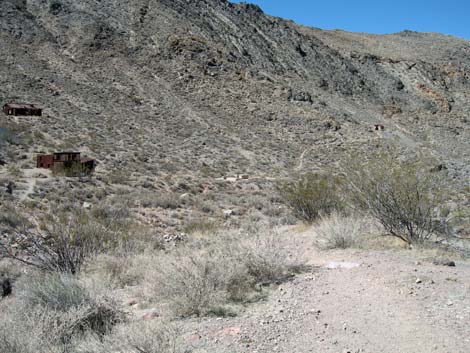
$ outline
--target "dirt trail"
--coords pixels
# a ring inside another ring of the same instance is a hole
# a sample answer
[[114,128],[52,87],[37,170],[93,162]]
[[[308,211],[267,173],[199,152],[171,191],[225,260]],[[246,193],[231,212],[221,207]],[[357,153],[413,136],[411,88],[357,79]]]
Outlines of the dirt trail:
[[[347,250],[343,251],[323,252],[316,251],[305,233],[292,254],[305,250],[314,269],[275,289],[266,302],[250,306],[239,317],[223,319],[195,319],[184,324],[185,340],[195,352],[282,352],[286,353],[321,352],[341,353],[346,352],[380,352],[427,353],[431,352],[468,353],[470,345],[468,330],[470,323],[470,266],[458,263],[456,268],[435,266],[429,262],[416,263],[416,259],[408,252],[367,252]],[[332,261],[341,262],[346,261],[360,266],[349,269],[345,268],[328,269],[327,265]]]
[[34,188],[36,184],[36,180],[34,178],[28,177],[27,179],[26,177],[26,182],[27,188],[24,190],[22,190],[21,195],[19,198],[20,202],[21,201],[27,200],[25,199],[34,192]]
[[20,191],[19,196],[19,200],[22,201],[26,200],[33,192],[34,194],[34,189],[36,185],[37,178],[40,174],[43,178],[47,177],[47,172],[44,171],[46,170],[34,168],[30,169],[24,170],[24,178],[25,182],[21,184],[26,185],[26,188]]

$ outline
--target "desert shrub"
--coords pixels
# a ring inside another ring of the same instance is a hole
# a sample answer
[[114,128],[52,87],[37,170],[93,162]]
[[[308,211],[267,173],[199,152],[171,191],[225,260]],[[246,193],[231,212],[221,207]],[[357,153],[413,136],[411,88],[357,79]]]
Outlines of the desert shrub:
[[293,212],[296,217],[306,222],[310,223],[317,219],[320,215],[327,215],[343,207],[342,201],[339,195],[339,187],[340,183],[338,178],[326,175],[310,173],[302,176],[298,180],[284,182],[279,185],[278,189],[282,198],[287,205]]
[[173,311],[180,316],[202,315],[210,311],[212,307],[223,304],[225,298],[224,287],[225,283],[224,272],[219,262],[218,264],[219,257],[214,256],[214,252],[198,251],[198,252],[186,250],[171,258],[167,258],[162,269],[161,293],[166,298],[170,300]]
[[134,262],[138,259],[138,255],[133,254],[129,256],[122,254],[101,254],[91,262],[88,265],[84,271],[88,274],[93,274],[99,278],[103,282],[107,283],[114,288],[122,288],[129,285],[134,285],[142,279],[143,275],[135,272],[134,266]]
[[230,302],[242,302],[248,300],[258,291],[260,286],[285,280],[291,276],[296,268],[295,264],[291,262],[285,251],[280,238],[277,234],[267,234],[263,233],[255,235],[243,233],[232,234],[225,232],[192,244],[187,245],[176,252],[163,257],[158,265],[159,269],[157,293],[168,301],[176,314],[180,316],[202,315],[211,314],[224,315],[228,312],[224,309]]
[[106,225],[95,221],[83,212],[71,217],[52,217],[45,222],[41,230],[35,229],[14,229],[14,240],[23,247],[22,255],[18,255],[7,245],[1,245],[6,256],[43,270],[60,272],[77,273],[86,260],[91,257],[114,248],[119,245],[124,236],[119,230],[113,229]]
[[177,193],[162,193],[152,199],[151,203],[153,207],[159,207],[165,209],[176,209],[180,207],[181,201]]
[[355,208],[367,211],[380,222],[388,233],[408,243],[422,242],[436,235],[446,235],[448,229],[449,219],[441,212],[445,207],[445,175],[441,172],[433,172],[422,157],[402,161],[391,152],[372,154],[369,159],[351,159],[343,165],[347,189],[352,204]]
[[25,313],[33,311],[43,311],[47,314],[55,317],[55,324],[60,326],[61,331],[60,338],[64,342],[71,339],[74,335],[83,333],[89,330],[96,334],[103,335],[109,332],[114,325],[120,322],[124,319],[124,315],[113,301],[107,298],[96,298],[74,277],[64,274],[36,274],[19,280],[17,287],[17,300],[20,306]]
[[121,204],[111,205],[104,204],[98,205],[92,208],[91,213],[96,219],[110,227],[117,226],[125,226],[129,219],[130,213],[128,205],[120,203]]
[[327,249],[344,249],[358,246],[362,244],[362,237],[369,234],[378,232],[378,228],[374,221],[363,215],[352,215],[346,216],[338,213],[334,213],[329,216],[321,218],[318,223],[314,226],[314,232],[317,244],[320,248]]
[[25,226],[29,224],[28,220],[24,217],[18,212],[16,211],[14,207],[6,205],[4,205],[0,207],[0,225],[4,225],[8,227],[15,228]]
[[185,233],[194,235],[195,234],[205,235],[210,234],[216,232],[219,227],[221,226],[221,222],[216,220],[196,219],[191,220],[183,226],[183,232]]
[[116,324],[122,323],[125,318],[123,313],[110,298],[98,297],[85,288],[76,278],[65,275],[32,273],[18,281],[16,291],[17,295],[8,302],[0,302],[0,352],[5,353],[57,353],[72,352],[76,342],[91,334],[102,339],[107,335]]
[[[28,318],[9,307],[2,307],[0,315],[0,345],[2,353],[55,353],[64,352],[64,350],[54,346],[52,342],[54,334],[50,325],[46,325],[45,322],[50,322],[50,318],[46,313],[34,311],[27,313]],[[45,334],[46,331],[50,331],[48,335]]]
[[118,353],[175,353],[183,351],[179,347],[178,336],[178,332],[168,324],[160,322],[158,324],[154,323],[141,322],[118,327],[109,335],[103,338],[92,335],[78,342],[73,352],[76,353],[107,353],[111,352]]

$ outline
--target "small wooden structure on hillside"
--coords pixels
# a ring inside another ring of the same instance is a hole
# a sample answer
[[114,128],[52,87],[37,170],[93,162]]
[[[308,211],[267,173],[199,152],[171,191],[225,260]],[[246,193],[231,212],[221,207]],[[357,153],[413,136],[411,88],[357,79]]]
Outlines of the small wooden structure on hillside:
[[3,106],[3,112],[8,115],[17,116],[42,116],[42,109],[32,104],[18,103],[8,103]]
[[59,152],[52,154],[41,154],[37,155],[37,168],[50,169],[57,173],[63,172],[67,175],[74,176],[78,176],[84,174],[91,174],[94,170],[96,166],[96,160],[88,157],[81,157],[81,152]]
[[385,130],[385,126],[380,124],[377,124],[374,126],[376,131],[381,131]]

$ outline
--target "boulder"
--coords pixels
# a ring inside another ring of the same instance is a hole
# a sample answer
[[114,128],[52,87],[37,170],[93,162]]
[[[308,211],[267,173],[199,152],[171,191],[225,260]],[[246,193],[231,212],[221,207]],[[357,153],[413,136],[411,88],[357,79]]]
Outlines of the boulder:
[[454,261],[447,259],[437,259],[433,261],[434,266],[435,265],[442,266],[455,267],[456,265]]
[[303,102],[312,104],[313,102],[312,98],[310,93],[303,91],[294,91],[291,89],[290,88],[288,97],[289,101],[294,102]]
[[10,278],[0,279],[0,295],[2,298],[7,296],[11,295],[12,291],[12,286]]

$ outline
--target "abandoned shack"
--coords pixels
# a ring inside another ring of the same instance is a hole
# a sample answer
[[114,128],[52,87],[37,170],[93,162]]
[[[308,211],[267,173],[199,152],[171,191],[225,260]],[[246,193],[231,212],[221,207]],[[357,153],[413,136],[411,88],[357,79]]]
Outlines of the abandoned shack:
[[8,103],[3,106],[3,112],[8,115],[17,116],[42,116],[42,109],[32,104],[16,103]]
[[37,168],[50,169],[57,173],[63,172],[68,175],[73,176],[84,174],[91,174],[94,170],[96,166],[96,160],[88,157],[81,157],[81,152],[59,152],[52,154],[47,155],[45,154],[39,154],[37,157]]
[[374,125],[375,130],[377,131],[381,131],[385,130],[385,126],[383,125],[378,124]]

